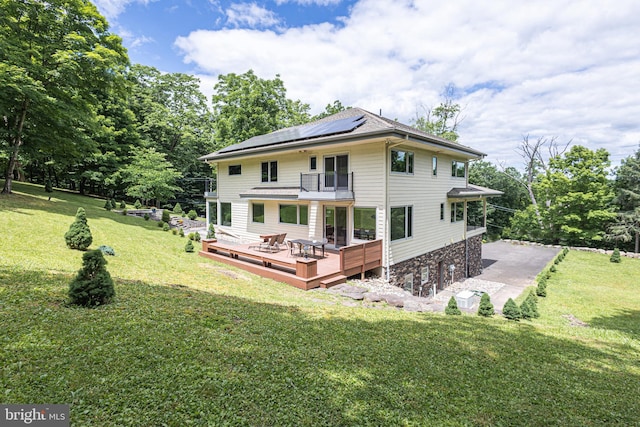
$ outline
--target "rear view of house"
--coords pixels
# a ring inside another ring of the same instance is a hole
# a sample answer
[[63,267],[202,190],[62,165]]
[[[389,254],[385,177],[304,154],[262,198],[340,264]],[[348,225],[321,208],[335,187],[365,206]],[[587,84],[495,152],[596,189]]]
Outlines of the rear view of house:
[[352,108],[312,123],[258,136],[207,155],[200,158],[215,166],[218,175],[205,195],[207,203],[207,220],[215,225],[218,239],[245,243],[262,240],[260,236],[286,233],[288,239],[305,239],[326,242],[327,249],[334,250],[371,241],[381,241],[381,266],[374,270],[392,283],[416,294],[425,294],[434,288],[442,288],[455,281],[481,272],[481,240],[485,231],[486,199],[502,193],[467,184],[468,161],[484,158],[484,154],[471,148],[442,139],[358,108]]

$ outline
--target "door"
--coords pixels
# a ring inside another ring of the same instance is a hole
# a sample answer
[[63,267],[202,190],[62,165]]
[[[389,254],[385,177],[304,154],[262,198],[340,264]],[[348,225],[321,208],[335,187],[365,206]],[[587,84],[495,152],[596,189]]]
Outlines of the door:
[[325,187],[330,190],[333,189],[334,191],[340,189],[347,190],[349,186],[349,174],[348,155],[339,155],[335,156],[328,156],[324,158]]
[[325,237],[327,240],[328,244],[338,247],[347,245],[347,207],[333,206],[326,206],[325,209],[324,223]]

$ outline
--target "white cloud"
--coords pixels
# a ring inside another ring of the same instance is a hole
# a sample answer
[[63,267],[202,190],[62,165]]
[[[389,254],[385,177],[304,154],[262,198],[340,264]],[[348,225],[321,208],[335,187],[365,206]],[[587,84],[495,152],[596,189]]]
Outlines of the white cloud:
[[335,5],[339,4],[343,0],[276,0],[276,4],[281,5],[287,3],[294,3],[299,4],[304,6],[315,5],[324,6]]
[[152,38],[143,35],[138,37],[134,38],[130,41],[129,46],[132,49],[134,49],[145,44],[152,43],[156,41]]
[[153,1],[158,1],[156,0],[93,0],[93,2],[97,7],[101,14],[110,20],[115,18],[123,12],[129,4],[134,3],[138,3],[147,4]]
[[259,6],[255,3],[232,3],[225,12],[228,23],[236,27],[247,26],[251,28],[266,28],[276,26],[279,22],[277,16],[274,12]]
[[339,26],[327,23],[280,30],[225,29],[217,31],[198,30],[176,40],[185,62],[194,64],[204,74],[215,76],[232,72],[242,73],[251,68],[261,77],[268,78],[280,73],[291,97],[310,103],[315,113],[337,98],[345,105],[359,106],[408,123],[421,105],[436,106],[443,87],[451,82],[457,88],[465,118],[460,127],[461,142],[488,153],[492,161],[504,160],[512,164],[519,162],[514,150],[523,135],[540,136],[557,136],[559,141],[572,140],[591,148],[606,147],[616,160],[633,153],[640,141],[640,106],[637,95],[640,91],[640,2],[633,0],[620,0],[613,6],[603,0],[511,1],[478,2],[474,0],[459,0],[447,2],[398,0],[390,8],[388,0],[359,0]]

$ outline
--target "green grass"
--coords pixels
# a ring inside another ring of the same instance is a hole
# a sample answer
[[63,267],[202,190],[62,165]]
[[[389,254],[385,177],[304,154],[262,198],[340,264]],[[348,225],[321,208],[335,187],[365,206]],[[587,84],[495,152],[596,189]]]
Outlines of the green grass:
[[[295,425],[394,425],[490,425],[519,426],[638,425],[640,382],[640,299],[637,284],[640,262],[624,258],[623,264],[611,264],[606,256],[571,252],[548,283],[549,297],[540,300],[541,318],[531,322],[510,322],[506,320],[345,307],[320,294],[302,291],[182,252],[185,240],[160,230],[154,224],[104,211],[101,201],[56,192],[49,203],[42,188],[15,183],[18,194],[0,197],[0,215],[9,236],[0,243],[0,394],[1,403],[70,403],[73,426]],[[106,243],[116,250],[107,267],[116,280],[116,301],[94,310],[71,307],[66,304],[67,285],[81,264],[81,252],[65,249],[63,236],[79,206],[85,207],[94,238],[93,248]],[[564,316],[571,314],[591,327],[572,327]]]

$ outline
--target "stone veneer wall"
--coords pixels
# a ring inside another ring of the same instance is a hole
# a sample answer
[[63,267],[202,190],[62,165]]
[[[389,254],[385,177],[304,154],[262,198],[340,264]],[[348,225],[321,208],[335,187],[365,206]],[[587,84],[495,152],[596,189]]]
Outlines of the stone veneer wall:
[[[413,274],[413,295],[419,295],[422,278],[422,268],[429,267],[429,279],[423,290],[422,294],[428,293],[433,284],[437,284],[438,278],[438,263],[443,262],[443,287],[447,287],[454,282],[467,278],[465,268],[466,262],[465,241],[461,241],[436,250],[393,265],[389,267],[389,283],[404,289],[404,279],[407,274]],[[469,277],[475,276],[481,273],[482,269],[482,235],[467,238],[469,262]],[[455,267],[452,278],[449,268],[452,263]]]

